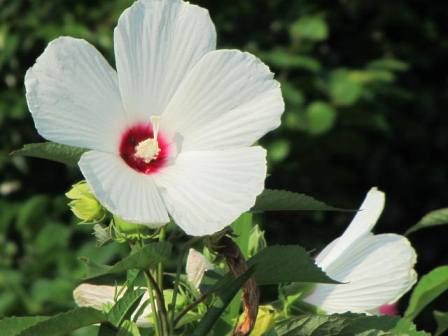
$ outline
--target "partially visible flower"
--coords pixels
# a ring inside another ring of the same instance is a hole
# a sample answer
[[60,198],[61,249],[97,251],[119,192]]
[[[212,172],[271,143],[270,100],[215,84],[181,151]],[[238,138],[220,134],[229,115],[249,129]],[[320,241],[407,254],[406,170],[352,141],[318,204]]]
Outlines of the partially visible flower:
[[[95,285],[89,284],[80,284],[73,292],[73,296],[76,304],[81,307],[90,307],[107,313],[112,307],[126,292],[127,288],[122,286]],[[143,328],[149,328],[152,324],[152,319],[151,315],[152,311],[151,306],[149,303],[149,296],[146,290],[138,305],[135,309],[131,316],[131,320],[134,320],[136,314],[138,311],[139,313],[144,303],[146,305],[143,310],[137,318],[136,323],[137,326]],[[166,305],[168,305],[172,302],[173,294],[173,289],[165,289],[163,293]],[[178,293],[176,304],[176,309],[184,306],[186,302],[184,297]]]
[[71,200],[68,204],[71,210],[75,215],[76,217],[80,219],[84,222],[95,222],[99,221],[103,219],[105,215],[105,210],[96,198],[85,181],[81,181],[73,186],[65,195]]
[[[91,284],[80,284],[73,292],[73,296],[76,304],[81,307],[89,307],[103,311],[108,311],[118,299],[124,295],[126,288],[119,286],[93,285]],[[146,328],[151,326],[151,320],[150,316],[151,312],[151,306],[148,304],[144,309],[140,316],[138,317],[136,322],[138,326]],[[144,303],[147,302],[149,297],[147,292],[146,291],[130,319],[134,319],[135,313],[139,311]]]
[[190,247],[186,263],[186,272],[188,281],[196,288],[199,288],[201,282],[204,275],[206,271],[213,269],[213,266],[204,255]]
[[234,50],[216,50],[216,31],[207,10],[180,0],[139,0],[121,14],[114,32],[114,47],[117,72],[112,68],[98,51],[85,40],[65,37],[52,41],[25,76],[26,99],[38,132],[45,138],[55,142],[89,149],[79,160],[80,169],[99,201],[112,213],[127,221],[153,227],[165,225],[171,218],[188,234],[197,236],[215,234],[252,207],[263,188],[266,175],[266,151],[258,146],[251,146],[263,135],[279,126],[284,107],[280,86],[267,66],[251,54]]
[[317,256],[316,263],[332,278],[343,283],[338,285],[328,284],[318,284],[311,293],[303,300],[318,307],[327,313],[342,313],[346,312],[365,313],[377,312],[380,306],[395,302],[415,284],[417,276],[414,267],[416,260],[416,254],[410,243],[405,237],[395,234],[383,234],[373,235],[371,231],[378,219],[384,207],[384,193],[373,187],[368,193],[359,211],[343,235],[332,242]]
[[395,316],[399,315],[397,304],[385,304],[381,306],[380,306],[378,310],[378,313],[381,315]]

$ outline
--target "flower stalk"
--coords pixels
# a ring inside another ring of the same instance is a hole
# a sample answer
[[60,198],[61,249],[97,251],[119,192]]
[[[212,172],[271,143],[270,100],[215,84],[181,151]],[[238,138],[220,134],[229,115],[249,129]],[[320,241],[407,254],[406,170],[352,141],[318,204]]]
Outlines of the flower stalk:
[[[245,336],[250,334],[255,324],[257,318],[259,303],[259,298],[260,296],[259,289],[254,278],[249,278],[243,286],[243,304],[244,310],[243,315],[243,319],[235,328],[233,332],[233,336]],[[248,269],[247,263],[238,246],[232,239],[227,236],[223,236],[214,247],[215,251],[224,256],[229,267],[234,276],[238,277],[245,273]]]

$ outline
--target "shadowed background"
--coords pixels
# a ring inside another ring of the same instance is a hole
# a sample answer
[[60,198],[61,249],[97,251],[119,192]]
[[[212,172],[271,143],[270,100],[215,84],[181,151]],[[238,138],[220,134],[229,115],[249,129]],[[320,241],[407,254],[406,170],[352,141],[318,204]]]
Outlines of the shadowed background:
[[[430,210],[448,205],[447,125],[448,85],[444,64],[448,58],[448,4],[432,0],[430,7],[421,1],[401,0],[390,2],[290,0],[214,1],[192,1],[208,8],[217,27],[219,48],[238,48],[254,53],[269,65],[282,85],[286,108],[281,127],[264,138],[262,142],[269,151],[269,187],[303,192],[334,205],[351,208],[357,208],[368,189],[375,185],[387,193],[387,205],[376,231],[402,233]],[[0,315],[48,314],[72,307],[71,291],[83,270],[76,257],[87,254],[100,262],[108,262],[124,251],[115,243],[97,250],[88,226],[77,226],[69,212],[64,194],[70,186],[81,178],[78,171],[58,164],[37,159],[11,158],[8,153],[26,143],[42,141],[35,130],[25,102],[23,80],[26,69],[31,66],[50,40],[62,35],[80,37],[92,42],[114,65],[112,31],[120,12],[131,4],[130,0],[108,1],[91,0],[65,1],[18,0],[12,1],[0,0],[0,250]],[[336,213],[272,213],[261,217],[270,243],[299,243],[310,249],[318,250],[342,232],[352,215]],[[440,226],[409,236],[419,255],[418,270],[421,275],[438,265],[448,264],[447,227]],[[423,315],[419,320],[424,327],[433,328],[431,316]],[[431,307],[443,310],[448,308],[439,299]]]

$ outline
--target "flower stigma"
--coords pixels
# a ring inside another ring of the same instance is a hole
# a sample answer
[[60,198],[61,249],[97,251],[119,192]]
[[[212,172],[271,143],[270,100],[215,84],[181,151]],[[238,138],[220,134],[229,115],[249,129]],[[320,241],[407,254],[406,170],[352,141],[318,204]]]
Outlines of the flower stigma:
[[160,128],[160,116],[152,116],[149,123],[138,123],[128,128],[122,133],[119,148],[120,157],[125,161],[128,166],[141,173],[148,174],[152,174],[157,172],[167,164],[171,152],[171,143]]
[[142,159],[145,163],[149,163],[153,160],[157,159],[157,158],[160,153],[160,148],[158,142],[158,135],[160,123],[160,116],[151,116],[151,122],[153,129],[153,137],[142,141],[138,143],[135,147],[135,156]]

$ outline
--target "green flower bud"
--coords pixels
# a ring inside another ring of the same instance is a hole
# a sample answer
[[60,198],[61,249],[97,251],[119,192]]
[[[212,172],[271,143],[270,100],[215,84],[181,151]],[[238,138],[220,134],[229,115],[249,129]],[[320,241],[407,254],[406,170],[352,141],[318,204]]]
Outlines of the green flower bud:
[[115,230],[115,238],[118,242],[122,243],[130,240],[145,239],[150,238],[154,236],[155,232],[145,225],[141,224],[131,223],[126,221],[119,217],[114,215],[113,218],[113,223]]
[[81,219],[83,223],[88,223],[101,221],[105,216],[105,210],[95,197],[89,187],[85,180],[73,185],[74,186],[64,195],[71,200],[68,204],[71,210],[77,218]]

